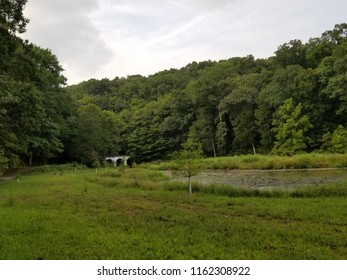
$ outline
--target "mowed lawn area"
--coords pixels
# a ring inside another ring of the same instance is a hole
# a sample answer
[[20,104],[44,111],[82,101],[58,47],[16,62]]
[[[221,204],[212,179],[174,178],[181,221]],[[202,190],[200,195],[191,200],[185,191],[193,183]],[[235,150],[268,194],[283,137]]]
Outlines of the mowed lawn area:
[[159,259],[341,259],[347,259],[347,182],[321,187],[288,191],[264,191],[228,190],[226,186],[193,186],[193,195],[188,195],[188,187],[186,183],[169,180],[161,172],[137,167],[129,169],[78,170],[74,172],[55,173],[51,170],[24,175],[7,182],[0,182],[0,259]]

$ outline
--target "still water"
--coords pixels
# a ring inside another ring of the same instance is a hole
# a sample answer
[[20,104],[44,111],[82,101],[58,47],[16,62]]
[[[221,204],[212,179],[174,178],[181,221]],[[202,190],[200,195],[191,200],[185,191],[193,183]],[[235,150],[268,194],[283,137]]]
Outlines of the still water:
[[[313,169],[309,170],[228,170],[224,171],[220,170],[209,170],[201,172],[193,177],[193,181],[205,184],[229,184],[235,187],[267,188],[280,187],[292,188],[306,186],[316,186],[347,181],[347,169]],[[180,181],[183,178],[179,178]]]

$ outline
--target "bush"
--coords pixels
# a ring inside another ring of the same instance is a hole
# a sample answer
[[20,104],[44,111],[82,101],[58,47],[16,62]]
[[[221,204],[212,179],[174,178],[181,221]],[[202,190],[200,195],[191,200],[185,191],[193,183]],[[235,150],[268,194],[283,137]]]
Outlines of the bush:
[[330,132],[324,135],[322,139],[322,143],[321,150],[326,152],[344,154],[342,153],[347,153],[347,129],[346,129],[341,125],[339,125],[334,131],[332,134]]

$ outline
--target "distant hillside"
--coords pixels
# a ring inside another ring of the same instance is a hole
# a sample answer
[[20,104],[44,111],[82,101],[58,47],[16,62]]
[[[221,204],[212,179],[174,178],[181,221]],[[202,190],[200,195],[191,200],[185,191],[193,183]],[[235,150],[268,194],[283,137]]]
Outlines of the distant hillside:
[[246,57],[236,57],[218,62],[212,61],[194,62],[178,70],[173,69],[160,72],[148,77],[138,76],[130,76],[126,78],[91,80],[67,88],[68,93],[75,99],[81,108],[94,104],[103,110],[113,111],[121,122],[119,148],[140,161],[147,161],[166,157],[178,149],[185,140],[189,130],[196,130],[197,140],[202,143],[204,152],[207,156],[253,153],[254,151],[264,153],[291,154],[321,150],[332,152],[345,152],[347,144],[345,140],[336,140],[342,135],[346,135],[347,116],[346,57],[347,49],[346,40],[347,24],[337,24],[333,30],[324,32],[321,37],[311,39],[306,43],[294,40],[279,46],[274,56],[268,59],[255,59],[250,55]]

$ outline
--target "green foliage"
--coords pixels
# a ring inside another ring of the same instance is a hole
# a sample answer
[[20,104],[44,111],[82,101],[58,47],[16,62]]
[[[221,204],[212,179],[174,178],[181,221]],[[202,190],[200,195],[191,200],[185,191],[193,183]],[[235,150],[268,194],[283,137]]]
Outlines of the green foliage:
[[5,0],[0,3],[0,124],[0,137],[1,161],[0,172],[6,169],[13,169],[17,167],[24,161],[28,163],[42,163],[53,157],[57,157],[64,150],[63,136],[65,121],[72,113],[72,100],[67,97],[62,87],[66,79],[61,75],[62,69],[56,57],[48,50],[43,49],[19,38],[15,34],[24,32],[28,21],[23,15],[23,10],[27,0],[9,1]]
[[92,166],[99,162],[103,162],[104,157],[117,155],[120,149],[121,137],[123,126],[122,122],[112,111],[102,110],[99,106],[92,104],[80,107],[78,111],[76,134],[73,144],[74,147],[72,156],[76,158],[81,162],[90,166]]
[[[127,111],[127,115],[122,118],[127,124],[127,130],[126,137],[128,154],[139,161],[148,161],[160,158],[164,158],[176,150],[181,144],[186,136],[186,132],[190,125],[192,120],[192,113],[193,108],[191,102],[182,91],[176,91],[159,98],[144,105],[143,103],[133,107],[131,111]],[[128,121],[129,115],[131,119]]]
[[286,43],[280,46],[276,52],[275,61],[276,64],[277,62],[280,66],[285,67],[289,65],[298,65],[305,66],[306,62],[305,57],[306,53],[305,52],[305,47],[303,43],[299,40],[292,40],[288,43]]
[[329,30],[323,33],[322,36],[325,39],[334,44],[338,44],[344,41],[347,37],[347,23],[343,23],[339,24],[336,24],[333,30]]
[[331,133],[324,134],[322,140],[323,143],[321,149],[323,151],[333,153],[339,153],[344,154],[342,153],[347,153],[347,129],[345,128],[341,125],[339,125],[334,131],[331,135]]
[[275,114],[275,117],[273,121],[274,128],[273,129],[276,135],[275,145],[272,152],[275,154],[284,155],[293,155],[305,151],[308,143],[310,139],[306,135],[307,131],[313,127],[306,115],[302,116],[302,104],[300,103],[295,107],[293,103],[293,99],[287,99],[284,103]]
[[[228,134],[230,143],[232,140],[232,150],[229,148],[225,154],[232,152],[238,154],[241,153],[247,153],[251,151],[253,146],[256,144],[258,138],[258,126],[255,117],[255,112],[257,105],[256,100],[263,83],[264,79],[263,75],[256,73],[252,73],[241,76],[237,76],[228,80],[231,89],[232,89],[231,93],[222,99],[219,105],[221,112],[227,117],[233,132]],[[233,138],[229,136],[233,134]]]
[[26,24],[30,21],[24,17],[23,12],[27,0],[15,0],[17,1],[9,0],[2,0],[0,3],[0,28],[3,29],[7,30],[14,33],[17,32],[21,33],[25,32],[25,30]]
[[0,149],[0,177],[3,173],[3,171],[7,169],[8,165],[8,159],[5,157],[5,153],[4,149]]
[[23,148],[19,141],[18,137],[14,132],[15,128],[12,119],[12,113],[13,107],[18,105],[19,100],[15,93],[18,89],[19,85],[12,79],[4,75],[0,75],[0,120],[1,118],[0,127],[0,173],[5,170],[9,168],[16,168],[19,164],[19,158],[18,154],[23,151]]
[[218,153],[221,155],[223,155],[226,153],[228,140],[228,129],[226,123],[222,121],[223,122],[219,122],[216,129],[216,141]]

